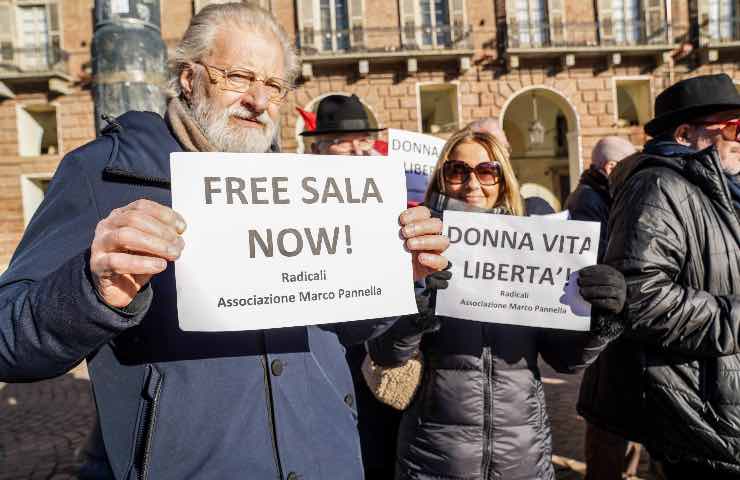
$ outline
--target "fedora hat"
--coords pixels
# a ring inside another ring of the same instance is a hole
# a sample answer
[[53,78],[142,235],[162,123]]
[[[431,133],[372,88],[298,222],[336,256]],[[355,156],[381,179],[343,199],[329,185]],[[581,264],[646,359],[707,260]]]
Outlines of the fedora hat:
[[732,79],[725,74],[699,76],[680,81],[669,87],[657,96],[655,102],[655,118],[645,124],[644,129],[647,134],[654,137],[663,133],[667,130],[692,121],[705,116],[729,110],[740,109],[740,96]]
[[300,136],[312,136],[328,134],[353,133],[362,132],[378,132],[386,129],[375,128],[371,127],[367,114],[362,104],[357,96],[353,94],[352,96],[336,95],[330,95],[321,100],[318,106],[316,114],[316,129],[302,132]]

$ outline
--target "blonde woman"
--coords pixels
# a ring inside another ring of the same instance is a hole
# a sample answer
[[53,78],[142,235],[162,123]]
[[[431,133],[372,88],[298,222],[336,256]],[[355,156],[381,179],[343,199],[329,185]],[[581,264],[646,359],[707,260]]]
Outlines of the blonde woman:
[[[622,310],[626,287],[621,274],[609,267],[597,266],[581,270],[581,293],[592,304],[597,332],[575,333],[437,317],[433,315],[433,295],[426,296],[432,290],[446,287],[448,281],[454,281],[448,271],[428,279],[426,292],[419,298],[421,315],[403,318],[383,336],[368,343],[369,356],[377,366],[394,367],[402,365],[421,351],[424,364],[424,371],[418,393],[403,415],[397,445],[396,479],[457,480],[519,480],[554,479],[551,457],[551,438],[544,393],[537,364],[539,355],[559,372],[571,372],[590,363],[620,330],[614,315]],[[424,202],[434,210],[470,210],[512,215],[525,215],[518,184],[505,148],[490,134],[461,130],[448,139],[437,164]]]

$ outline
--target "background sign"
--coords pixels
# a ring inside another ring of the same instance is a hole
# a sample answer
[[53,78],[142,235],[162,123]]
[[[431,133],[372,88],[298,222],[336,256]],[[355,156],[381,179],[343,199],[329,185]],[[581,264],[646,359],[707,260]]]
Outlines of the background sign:
[[407,200],[410,205],[417,205],[422,202],[429,180],[445,143],[444,140],[430,135],[395,129],[388,129],[388,155],[403,162],[406,175]]
[[560,329],[587,331],[590,327],[590,305],[580,295],[575,272],[582,268],[596,263],[599,239],[600,224],[596,222],[568,221],[537,217],[524,217],[451,211],[444,211],[444,232],[452,242],[445,254],[453,264],[453,276],[449,287],[437,293],[436,313],[440,315],[478,321]]
[[189,225],[183,236],[186,246],[176,266],[179,326],[185,331],[213,331],[246,330],[340,322],[416,313],[410,253],[404,250],[399,234],[398,216],[405,207],[403,180],[400,164],[375,157],[360,157],[271,154],[174,153],[171,157],[172,204]]

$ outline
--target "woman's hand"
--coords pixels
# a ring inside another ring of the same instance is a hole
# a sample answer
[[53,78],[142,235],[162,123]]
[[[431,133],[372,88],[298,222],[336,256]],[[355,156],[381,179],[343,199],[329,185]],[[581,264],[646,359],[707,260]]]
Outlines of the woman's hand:
[[418,281],[437,271],[443,270],[449,262],[442,254],[449,247],[449,240],[442,234],[442,221],[436,218],[432,218],[430,210],[423,206],[408,209],[401,213],[399,220],[401,228],[401,236],[405,241],[405,248],[412,253],[413,280]]

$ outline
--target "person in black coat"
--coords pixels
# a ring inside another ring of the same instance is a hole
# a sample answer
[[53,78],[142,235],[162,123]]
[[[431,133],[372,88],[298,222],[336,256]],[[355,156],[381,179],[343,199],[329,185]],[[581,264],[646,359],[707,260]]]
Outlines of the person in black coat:
[[[418,392],[403,414],[399,431],[395,479],[400,480],[489,480],[551,480],[555,478],[551,460],[551,433],[545,407],[544,392],[537,363],[539,355],[559,372],[570,373],[589,364],[620,329],[611,314],[620,312],[625,288],[621,274],[606,266],[594,266],[581,270],[581,293],[593,306],[592,332],[570,332],[472,321],[434,316],[432,289],[446,287],[451,272],[439,273],[427,283],[427,291],[418,298],[421,314],[402,318],[382,336],[367,343],[370,357],[377,366],[394,367],[402,365],[421,351],[424,359],[424,372]],[[434,211],[443,203],[448,210],[459,204],[470,210],[501,214],[524,215],[524,207],[506,149],[491,135],[462,129],[448,140],[433,175],[425,203]]]
[[[355,388],[355,399],[365,480],[387,480],[393,476],[395,460],[395,451],[394,446],[400,420],[400,412],[378,401],[369,390],[361,374],[361,366],[366,354],[365,344],[348,345],[346,356]],[[313,140],[310,147],[312,153],[322,155],[370,156],[380,154],[374,150],[374,142],[378,133],[384,129],[375,128],[371,126],[368,116],[359,98],[355,95],[329,95],[321,100],[317,108],[316,129],[301,132],[302,137]]]
[[[597,259],[599,263],[603,261],[608,239],[608,228],[607,224],[611,205],[611,196],[609,192],[609,176],[619,162],[636,152],[635,147],[627,140],[614,136],[608,136],[598,141],[592,151],[590,168],[583,172],[576,190],[569,196],[566,206],[570,213],[570,218],[574,220],[595,221],[601,224],[599,249]],[[640,445],[587,422],[585,441],[585,454],[587,466],[586,480],[621,480],[624,475],[636,475],[640,454]]]
[[662,92],[655,100],[656,118],[645,125],[645,132],[653,137],[641,154],[623,160],[612,176],[613,205],[609,221],[610,238],[604,262],[622,271],[627,282],[627,301],[624,311],[625,330],[621,338],[610,345],[584,377],[578,404],[579,413],[598,427],[640,441],[662,465],[667,478],[736,479],[740,477],[740,209],[740,192],[731,187],[740,172],[740,97],[731,78],[722,74],[696,77],[679,82]]
[[609,176],[620,161],[636,152],[635,147],[627,140],[614,136],[608,136],[598,141],[592,151],[591,166],[582,173],[578,186],[570,195],[566,203],[566,208],[570,213],[570,218],[574,220],[592,221],[599,222],[601,226],[598,260],[600,263],[605,252],[608,237],[607,224],[611,202],[611,197],[609,191]]

